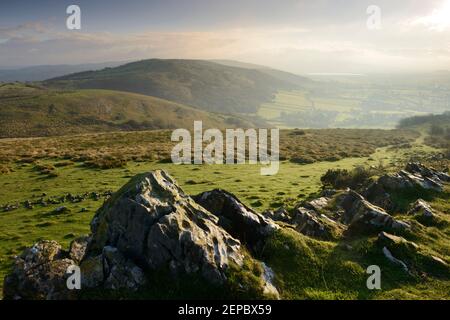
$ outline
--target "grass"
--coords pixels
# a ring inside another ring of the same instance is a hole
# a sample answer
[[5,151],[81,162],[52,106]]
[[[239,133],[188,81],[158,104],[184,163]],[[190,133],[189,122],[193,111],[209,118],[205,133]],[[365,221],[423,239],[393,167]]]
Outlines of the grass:
[[[289,207],[318,193],[321,188],[320,178],[329,168],[350,170],[359,166],[378,166],[382,163],[394,171],[412,156],[419,153],[428,155],[438,149],[422,146],[416,134],[405,133],[405,137],[397,136],[398,142],[417,138],[408,148],[393,148],[380,143],[384,147],[377,148],[377,143],[362,139],[370,132],[374,136],[381,131],[362,131],[356,137],[354,131],[338,130],[305,130],[301,134],[290,131],[283,132],[282,140],[283,146],[298,148],[306,156],[314,157],[312,163],[300,164],[287,160],[281,162],[279,174],[272,176],[260,176],[259,165],[175,165],[163,162],[154,157],[144,158],[142,154],[159,154],[160,147],[170,149],[170,144],[166,144],[167,131],[103,134],[82,136],[70,137],[6,140],[0,140],[0,153],[8,170],[0,174],[0,205],[20,203],[19,209],[0,213],[0,279],[8,272],[14,256],[40,239],[53,239],[67,247],[74,237],[89,233],[89,224],[95,212],[103,203],[104,196],[86,197],[80,202],[72,201],[52,205],[48,200],[59,198],[70,193],[73,199],[86,193],[102,194],[110,190],[117,190],[136,174],[157,169],[167,170],[189,195],[217,188],[223,188],[233,193],[246,204],[260,212],[268,208],[276,208],[282,205]],[[270,240],[259,258],[275,270],[282,297],[286,299],[380,299],[447,298],[450,286],[448,279],[429,276],[419,279],[403,275],[396,267],[388,264],[376,245],[373,237],[330,242],[314,240],[285,228]],[[414,220],[417,231],[407,238],[424,247],[425,252],[444,258],[450,256],[449,209],[449,189],[444,195],[427,198],[438,212],[442,223],[425,227]],[[332,156],[335,151],[327,142],[333,136],[348,149],[361,149],[357,157],[344,157],[336,161],[317,161],[328,148]],[[365,285],[366,269],[369,264],[380,264],[383,269],[382,292],[368,291]],[[119,151],[126,162],[104,167],[87,165],[93,159],[105,159],[109,155]],[[249,267],[246,273],[235,273],[235,284],[244,281],[252,284],[254,268]],[[182,282],[174,287],[173,292],[167,292],[167,297],[179,297],[185,286]],[[39,202],[42,197],[47,206],[37,204],[27,210],[22,204],[26,201]],[[49,177],[49,173],[55,171],[58,175]],[[63,205],[67,209],[55,210]],[[354,250],[345,249],[349,244]],[[394,135],[397,131],[384,133]],[[136,145],[131,145],[131,141],[137,141]],[[251,291],[258,286],[250,286]],[[314,140],[317,145],[312,149]],[[93,157],[86,156],[92,152]]]
[[153,97],[126,92],[102,90],[58,90],[50,89],[36,85],[15,83],[13,84],[0,84],[0,138],[48,136],[69,135],[98,132],[143,130],[186,127],[191,126],[194,120],[202,120],[205,127],[219,128],[230,127],[246,127],[252,124],[241,117],[210,113],[184,105]]

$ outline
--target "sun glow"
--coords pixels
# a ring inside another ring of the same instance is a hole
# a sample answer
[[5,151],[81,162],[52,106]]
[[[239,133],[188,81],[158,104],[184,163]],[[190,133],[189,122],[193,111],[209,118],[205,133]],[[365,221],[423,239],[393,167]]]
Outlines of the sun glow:
[[423,24],[431,30],[439,31],[443,31],[450,27],[450,0],[446,0],[439,9],[435,9],[430,15],[417,19],[417,23]]

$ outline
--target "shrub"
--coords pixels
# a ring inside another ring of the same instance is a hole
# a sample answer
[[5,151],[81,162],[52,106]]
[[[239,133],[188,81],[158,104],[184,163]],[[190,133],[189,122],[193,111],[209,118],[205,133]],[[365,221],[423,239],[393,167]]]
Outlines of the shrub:
[[444,135],[445,131],[445,129],[438,125],[434,124],[431,126],[430,133],[432,135]]
[[323,185],[327,186],[331,186],[337,189],[343,189],[348,187],[352,189],[357,189],[365,185],[369,182],[371,177],[377,174],[376,169],[371,168],[358,167],[350,171],[345,169],[330,169],[321,177],[321,181]]
[[48,174],[52,173],[55,169],[56,168],[52,165],[48,164],[36,164],[34,168],[35,168],[35,170],[39,171],[40,174]]
[[0,165],[0,174],[7,174],[11,172],[11,168],[8,166],[4,165]]
[[106,158],[96,158],[85,162],[85,166],[92,168],[104,169],[123,168],[127,165],[127,161],[122,159],[116,158],[108,157]]

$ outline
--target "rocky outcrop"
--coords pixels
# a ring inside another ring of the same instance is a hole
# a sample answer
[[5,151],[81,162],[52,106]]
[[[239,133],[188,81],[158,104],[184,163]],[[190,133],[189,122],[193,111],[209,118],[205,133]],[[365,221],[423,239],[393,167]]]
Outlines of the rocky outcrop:
[[306,209],[315,210],[313,211],[319,212],[327,207],[328,203],[330,199],[326,197],[322,197],[309,201],[304,202],[303,205]]
[[68,253],[63,251],[60,245],[54,241],[40,241],[32,247],[25,250],[21,255],[16,258],[12,272],[5,278],[4,283],[3,294],[5,299],[24,299],[31,300],[46,299],[50,300],[57,299],[70,299],[72,295],[67,288],[66,283],[68,276],[66,273],[70,266],[75,265],[74,261],[70,259]]
[[297,207],[294,212],[295,215],[292,222],[296,230],[301,233],[308,236],[325,240],[330,240],[335,238],[341,233],[340,230],[343,229],[341,224],[331,219],[325,215],[317,212],[313,210],[308,209],[304,207]]
[[391,250],[395,250],[395,248],[397,248],[401,246],[408,248],[408,250],[415,251],[419,249],[419,247],[416,243],[409,241],[402,237],[393,235],[386,232],[381,232],[378,236],[378,237],[377,241],[383,246],[385,246]]
[[215,190],[206,192],[193,197],[196,202],[219,218],[219,224],[232,235],[252,247],[256,247],[270,235],[279,228],[272,220],[266,218],[262,215],[247,207],[232,194],[224,190],[216,189]]
[[450,182],[450,176],[447,174],[425,166],[419,163],[408,163],[405,169],[397,173],[385,175],[379,178],[378,183],[386,190],[400,190],[408,188],[419,187],[440,192],[443,190],[443,182]]
[[385,257],[392,263],[396,265],[398,265],[407,273],[409,273],[409,269],[408,267],[402,260],[398,259],[392,255],[391,251],[386,247],[383,247],[382,251]]
[[[251,259],[243,248],[242,242],[252,244],[266,237],[278,228],[274,222],[251,210],[241,203],[232,195],[224,191],[215,191],[201,195],[197,200],[212,210],[213,214],[189,197],[165,171],[155,171],[135,177],[111,197],[97,212],[91,223],[91,235],[75,239],[67,252],[62,250],[60,245],[53,241],[43,241],[28,249],[16,260],[14,271],[5,279],[4,296],[8,299],[68,299],[76,294],[68,289],[66,283],[68,276],[67,271],[69,267],[79,265],[81,273],[81,288],[109,290],[124,289],[130,291],[138,290],[147,284],[152,271],[164,269],[174,276],[185,274],[198,275],[211,284],[224,284],[228,279],[228,270],[232,267],[237,271],[243,264],[245,259]],[[272,283],[274,274],[269,267],[265,266],[261,279],[264,285],[261,290],[274,296],[278,294]]]
[[443,191],[443,183],[450,182],[450,176],[444,172],[440,172],[432,168],[429,168],[419,163],[410,163],[406,165],[405,169],[395,173],[386,174],[382,176],[376,181],[371,184],[365,189],[361,193],[369,202],[389,212],[395,211],[398,209],[395,202],[392,198],[391,193],[405,190],[413,188],[421,188],[438,192]]
[[91,238],[88,236],[84,236],[73,240],[70,245],[69,254],[71,259],[77,263],[78,264],[81,262],[84,257],[86,252],[87,246]]
[[434,212],[429,204],[425,201],[421,199],[418,199],[412,206],[410,210],[408,212],[409,215],[415,215],[420,216],[426,218],[432,218],[435,216]]
[[292,219],[291,218],[288,211],[283,207],[281,207],[274,211],[271,210],[267,210],[262,213],[264,217],[270,220],[284,222],[288,222]]
[[383,209],[372,204],[366,200],[359,194],[351,190],[341,197],[339,204],[343,209],[344,213],[341,218],[341,221],[345,224],[349,226],[348,229],[350,232],[363,229],[368,231],[387,230],[404,230],[410,228],[409,224],[403,221],[396,219],[383,210]]
[[[184,193],[171,177],[165,171],[157,171],[139,176],[133,179],[113,196],[97,213],[92,222],[92,240],[88,247],[88,257],[93,258],[99,254],[103,257],[97,261],[108,261],[109,269],[114,270],[115,259],[120,262],[123,258],[109,259],[105,252],[118,252],[136,265],[144,269],[154,270],[166,266],[170,266],[172,272],[200,273],[206,280],[216,283],[221,283],[226,279],[225,271],[231,263],[242,265],[243,257],[240,241],[219,226],[219,218],[209,212]],[[130,265],[130,270],[135,268]]]
[[420,176],[428,178],[438,183],[446,182],[450,182],[450,177],[447,173],[441,172],[433,168],[424,166],[423,164],[419,163],[408,163],[405,169],[407,171]]

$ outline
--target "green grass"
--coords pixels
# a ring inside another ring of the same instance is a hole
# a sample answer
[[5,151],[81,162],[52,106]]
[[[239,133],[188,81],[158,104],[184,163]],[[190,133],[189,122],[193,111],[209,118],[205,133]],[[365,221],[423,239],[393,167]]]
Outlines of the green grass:
[[55,90],[36,85],[14,83],[14,84],[0,84],[0,138],[69,135],[92,132],[143,130],[169,128],[190,128],[195,120],[202,120],[204,127],[218,128],[231,127],[246,127],[253,124],[239,116],[234,116],[210,113],[177,103],[153,97],[126,92],[102,90]]
[[[0,175],[0,205],[39,199],[45,193],[44,198],[54,198],[67,194],[78,195],[88,192],[116,191],[134,175],[156,169],[166,169],[179,183],[186,192],[193,195],[216,188],[223,188],[233,193],[246,204],[260,212],[268,208],[276,208],[282,205],[289,207],[316,194],[321,189],[320,178],[329,168],[351,169],[357,166],[377,166],[381,163],[391,170],[398,170],[412,155],[423,154],[428,155],[439,150],[420,145],[420,137],[407,148],[372,147],[375,152],[366,156],[347,158],[333,162],[316,160],[309,164],[298,164],[287,161],[281,162],[279,174],[272,176],[260,176],[259,165],[175,165],[154,160],[132,161],[133,150],[122,148],[126,140],[139,134],[150,139],[144,143],[155,142],[155,136],[148,138],[148,133],[121,133],[100,135],[94,140],[71,137],[2,141],[3,153],[8,152],[8,146],[14,146],[13,155],[18,156],[15,162],[8,156],[5,165],[9,169]],[[380,250],[374,243],[374,237],[328,242],[315,240],[285,229],[271,239],[261,255],[256,257],[266,262],[275,270],[282,297],[286,299],[382,299],[447,298],[450,286],[448,278],[438,278],[432,275],[421,278],[404,276],[398,268],[387,263]],[[89,224],[95,212],[103,204],[103,198],[96,200],[90,197],[79,203],[67,203],[44,206],[36,205],[31,209],[20,208],[9,212],[0,212],[0,279],[8,272],[14,256],[40,239],[53,239],[67,247],[74,237],[89,233]],[[439,213],[440,224],[424,226],[413,220],[416,231],[407,235],[408,239],[421,245],[427,253],[444,258],[450,256],[449,209],[449,189],[444,194],[427,198]],[[120,150],[128,160],[120,167],[101,169],[86,165],[84,160],[70,161],[55,155],[54,151],[70,150],[74,153],[96,148],[102,150],[103,145]],[[368,291],[365,285],[365,270],[369,264],[379,264],[383,268],[382,292]],[[324,142],[333,135],[333,131],[316,132],[307,130],[305,134],[323,138],[314,140],[319,144],[324,144],[321,150],[329,148]],[[167,297],[179,297],[185,285],[182,281],[166,293]],[[252,279],[251,272],[246,274],[235,273],[236,282],[244,281],[240,277],[245,277],[250,284]],[[163,132],[156,132],[157,147],[164,143],[167,135]],[[61,212],[53,211],[62,204],[69,209]],[[363,146],[356,136],[353,146]],[[43,153],[35,158],[31,150]],[[346,250],[346,244],[353,246],[353,250]],[[124,140],[116,139],[122,135],[128,138]],[[299,142],[304,136],[298,135]],[[349,131],[343,135],[351,136]],[[353,145],[348,142],[349,149]]]

